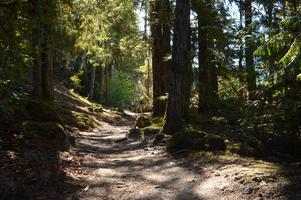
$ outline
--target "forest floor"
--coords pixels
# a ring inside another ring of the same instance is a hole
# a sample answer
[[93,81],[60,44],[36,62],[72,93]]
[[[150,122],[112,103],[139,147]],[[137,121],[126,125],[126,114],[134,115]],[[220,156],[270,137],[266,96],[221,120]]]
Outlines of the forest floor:
[[66,199],[164,199],[194,200],[202,199],[207,200],[227,199],[231,200],[256,199],[301,199],[301,171],[297,167],[251,159],[243,158],[233,155],[223,155],[205,154],[201,156],[190,155],[182,152],[167,153],[164,145],[152,145],[152,138],[147,138],[143,140],[128,140],[120,142],[116,142],[123,138],[134,125],[137,114],[128,112],[120,116],[116,115],[111,122],[101,122],[101,127],[89,132],[78,132],[76,138],[76,148],[68,154],[69,159],[77,161],[77,170],[66,168],[67,173],[73,180],[79,184],[81,189],[67,195]]
[[55,200],[59,199],[70,200],[75,199],[126,200],[150,199],[185,200],[201,199],[208,200],[230,199],[228,200],[271,199],[283,200],[288,199],[301,199],[301,172],[300,163],[288,163],[278,158],[268,159],[276,162],[269,162],[252,158],[244,158],[229,152],[222,153],[204,152],[176,151],[172,153],[166,151],[166,144],[153,145],[154,136],[149,136],[143,139],[124,139],[129,131],[134,125],[139,114],[128,111],[120,112],[109,109],[102,110],[76,95],[63,89],[56,90],[56,101],[60,107],[60,116],[69,132],[75,139],[75,146],[68,151],[60,151],[38,143],[34,140],[25,137],[15,131],[9,137],[4,134],[0,135],[0,199],[20,199]]

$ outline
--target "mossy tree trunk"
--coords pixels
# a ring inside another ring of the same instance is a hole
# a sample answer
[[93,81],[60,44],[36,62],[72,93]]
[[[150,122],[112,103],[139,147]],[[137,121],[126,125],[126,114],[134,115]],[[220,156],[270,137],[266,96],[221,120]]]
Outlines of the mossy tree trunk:
[[185,96],[183,89],[184,78],[185,74],[184,75],[185,70],[190,63],[190,44],[191,40],[190,35],[190,0],[177,0],[176,3],[175,17],[174,28],[173,45],[172,58],[171,77],[171,81],[169,93],[167,113],[166,120],[162,132],[168,134],[174,134],[182,131],[182,123],[184,112],[184,100]]
[[218,98],[218,91],[217,72],[214,55],[210,52],[210,48],[214,48],[214,42],[213,32],[212,34],[209,27],[214,26],[214,19],[211,13],[210,9],[207,4],[196,2],[194,6],[196,8],[198,23],[198,45],[199,49],[198,54],[199,66],[198,79],[199,83],[198,88],[199,95],[198,110],[200,112],[207,112],[215,108],[217,104]]
[[40,41],[41,33],[39,29],[39,25],[38,18],[39,18],[41,13],[39,5],[36,0],[31,0],[29,3],[30,8],[29,10],[32,22],[33,22],[32,26],[31,35],[31,46],[32,50],[31,55],[33,59],[32,66],[33,64],[32,71],[32,82],[33,90],[32,92],[33,96],[38,97],[42,97],[42,77],[41,66],[40,45]]
[[91,101],[93,100],[94,96],[94,90],[95,82],[96,68],[95,66],[91,66],[90,76],[89,89],[88,99]]
[[42,97],[48,100],[53,101],[54,97],[53,74],[53,60],[54,56],[53,37],[53,30],[54,17],[53,10],[55,7],[54,1],[49,3],[42,1],[30,1],[30,8],[31,16],[34,22],[32,30],[31,43],[32,47],[33,67],[33,81],[32,79],[33,87],[33,95],[37,97]]
[[53,48],[52,33],[51,28],[47,24],[44,29],[44,41],[42,44],[42,53],[41,58],[42,56],[42,91],[43,97],[47,99],[52,101],[54,98],[53,78]]
[[252,27],[252,15],[253,17],[252,8],[252,1],[250,0],[245,0],[244,4],[245,16],[245,20],[246,36],[245,47],[246,61],[247,81],[247,87],[249,95],[249,99],[253,99],[255,98],[256,86],[256,74],[253,55],[254,49],[254,44],[252,32],[253,28]]
[[[192,57],[191,46],[191,41],[189,41],[188,46],[188,51],[189,49],[188,56],[189,61],[187,64],[184,70],[183,90],[184,96],[184,103],[183,107],[184,111],[184,119],[187,120],[189,119],[189,109],[191,102],[190,103],[191,97],[191,92],[193,80],[192,67]],[[191,28],[189,25],[189,35],[191,35]]]
[[151,20],[152,46],[152,59],[153,81],[153,117],[163,116],[165,112],[166,103],[159,97],[165,96],[169,89],[170,79],[170,61],[168,57],[171,53],[171,47],[170,43],[171,37],[170,30],[171,32],[171,9],[169,0],[154,0],[151,5],[151,12],[150,16]]

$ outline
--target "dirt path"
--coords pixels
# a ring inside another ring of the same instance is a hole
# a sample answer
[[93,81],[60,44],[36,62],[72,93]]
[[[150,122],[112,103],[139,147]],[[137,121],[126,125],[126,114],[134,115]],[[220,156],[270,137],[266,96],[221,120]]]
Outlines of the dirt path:
[[133,120],[124,120],[116,124],[117,123],[103,123],[102,129],[91,132],[81,132],[77,139],[77,148],[76,150],[80,157],[80,164],[82,172],[76,177],[85,188],[75,194],[71,195],[68,199],[127,199],[131,200],[140,199],[177,199],[181,200],[204,199],[212,200],[223,199],[254,199],[258,200],[263,199],[291,199],[285,196],[281,196],[280,190],[290,183],[288,179],[280,175],[276,174],[274,165],[265,163],[261,165],[248,161],[226,160],[222,161],[208,158],[193,160],[182,157],[177,154],[171,155],[166,153],[163,146],[154,146],[148,141],[142,141],[128,140],[116,144],[116,140],[123,138],[134,122]]

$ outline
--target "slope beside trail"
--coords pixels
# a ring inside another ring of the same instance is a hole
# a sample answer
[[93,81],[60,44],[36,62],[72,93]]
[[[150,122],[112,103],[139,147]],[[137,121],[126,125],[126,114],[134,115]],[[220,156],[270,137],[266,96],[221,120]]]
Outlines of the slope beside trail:
[[81,189],[69,195],[66,199],[101,199],[105,200],[110,199],[126,199],[130,200],[143,199],[165,199],[194,200],[204,199],[208,200],[227,199],[231,200],[240,199],[296,199],[291,196],[301,199],[300,191],[295,192],[290,185],[292,181],[282,173],[277,173],[278,167],[271,163],[247,159],[243,160],[240,158],[222,159],[215,157],[205,157],[191,158],[184,156],[178,151],[173,154],[167,153],[164,146],[155,146],[151,143],[151,139],[137,140],[128,140],[120,142],[115,142],[125,137],[126,133],[132,128],[138,114],[127,112],[125,116],[119,116],[114,120],[106,122],[101,122],[101,127],[90,132],[79,132],[76,137],[76,147],[73,151],[73,156],[76,157],[78,164],[75,174],[72,170],[66,173],[80,184]]

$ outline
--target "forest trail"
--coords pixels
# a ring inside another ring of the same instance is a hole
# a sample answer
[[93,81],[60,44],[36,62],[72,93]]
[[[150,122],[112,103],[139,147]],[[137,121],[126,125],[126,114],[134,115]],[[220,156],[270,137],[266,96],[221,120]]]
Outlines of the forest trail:
[[225,160],[202,158],[190,158],[185,157],[179,153],[171,154],[166,152],[164,146],[155,146],[147,139],[138,141],[136,140],[129,140],[121,142],[115,142],[120,139],[124,138],[129,129],[133,127],[134,121],[136,114],[127,112],[127,118],[118,118],[118,122],[103,122],[100,129],[89,132],[80,132],[76,139],[76,152],[79,157],[80,167],[80,173],[76,174],[73,178],[79,181],[82,189],[76,193],[71,195],[68,199],[156,199],[169,199],[194,200],[204,199],[208,200],[225,199],[264,199],[263,196],[269,199],[282,199],[279,193],[290,182],[282,176],[275,173],[275,165],[265,163],[261,163],[250,160],[243,162],[235,159]]

